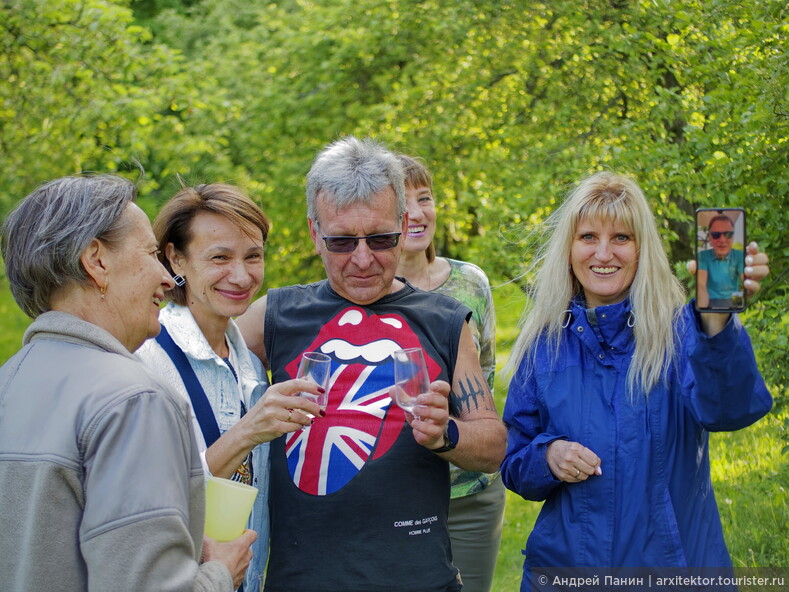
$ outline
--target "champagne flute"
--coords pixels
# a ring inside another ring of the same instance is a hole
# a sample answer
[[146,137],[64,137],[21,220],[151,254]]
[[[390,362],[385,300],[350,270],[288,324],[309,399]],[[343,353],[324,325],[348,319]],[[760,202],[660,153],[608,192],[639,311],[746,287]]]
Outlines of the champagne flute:
[[[328,355],[318,352],[305,352],[302,356],[296,378],[308,380],[316,384],[324,390],[317,395],[306,392],[299,393],[299,395],[317,403],[321,410],[325,411],[328,403],[329,380],[331,375],[331,359]],[[315,417],[310,414],[306,414],[311,417]]]
[[[394,361],[395,403],[405,411],[414,414],[414,409],[417,403],[416,398],[421,394],[429,392],[429,378],[422,348],[417,347],[394,351],[392,355]],[[414,415],[415,419],[419,419],[418,415]]]

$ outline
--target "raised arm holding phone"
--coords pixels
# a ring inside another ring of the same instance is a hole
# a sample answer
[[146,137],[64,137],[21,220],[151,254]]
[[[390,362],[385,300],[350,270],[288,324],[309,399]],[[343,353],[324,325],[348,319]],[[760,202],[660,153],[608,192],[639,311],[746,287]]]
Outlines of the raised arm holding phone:
[[[512,378],[503,417],[510,437],[502,471],[505,485],[528,500],[546,500],[526,545],[522,591],[531,591],[535,568],[588,567],[679,567],[732,569],[710,481],[708,432],[741,429],[768,413],[773,402],[758,370],[748,335],[735,313],[697,311],[672,273],[646,198],[633,179],[604,171],[582,180],[546,223],[550,236],[540,254],[530,308],[526,312],[509,364]],[[752,244],[744,270],[746,291],[755,292],[767,271],[767,257]]]

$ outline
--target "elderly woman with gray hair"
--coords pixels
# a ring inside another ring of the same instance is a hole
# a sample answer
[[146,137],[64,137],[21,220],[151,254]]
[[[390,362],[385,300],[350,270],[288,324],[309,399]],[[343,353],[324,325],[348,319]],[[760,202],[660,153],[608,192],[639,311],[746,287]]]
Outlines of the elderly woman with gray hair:
[[226,544],[203,538],[204,478],[186,403],[176,396],[131,353],[145,340],[159,333],[158,309],[173,281],[157,258],[158,247],[148,218],[134,202],[135,185],[119,177],[98,175],[57,179],[36,189],[7,217],[2,230],[2,252],[11,289],[20,308],[35,320],[24,335],[24,347],[0,369],[0,496],[4,501],[0,521],[0,590],[62,589],[76,590],[231,590],[241,583],[256,536],[253,530]]

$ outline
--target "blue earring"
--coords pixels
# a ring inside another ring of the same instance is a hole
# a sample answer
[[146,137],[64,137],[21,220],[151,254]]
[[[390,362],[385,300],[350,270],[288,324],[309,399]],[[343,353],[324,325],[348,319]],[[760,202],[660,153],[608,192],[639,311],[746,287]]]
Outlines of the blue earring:
[[175,274],[172,278],[176,285],[176,286],[181,287],[185,285],[186,281],[181,275],[177,274]]

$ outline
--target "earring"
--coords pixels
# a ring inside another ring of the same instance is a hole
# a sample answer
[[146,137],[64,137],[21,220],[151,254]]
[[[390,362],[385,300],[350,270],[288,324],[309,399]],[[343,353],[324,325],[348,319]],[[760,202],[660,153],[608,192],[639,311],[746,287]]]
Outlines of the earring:
[[101,286],[100,289],[100,296],[103,301],[104,301],[107,288],[107,286]]
[[178,274],[174,274],[172,278],[176,285],[176,286],[180,287],[184,286],[186,282],[185,278]]

